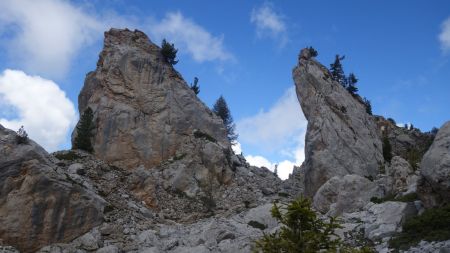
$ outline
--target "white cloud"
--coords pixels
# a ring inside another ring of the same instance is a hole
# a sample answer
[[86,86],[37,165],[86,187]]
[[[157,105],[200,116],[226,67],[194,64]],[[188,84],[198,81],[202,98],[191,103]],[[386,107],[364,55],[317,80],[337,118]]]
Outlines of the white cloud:
[[225,50],[223,43],[223,35],[215,37],[202,27],[191,20],[185,17],[179,12],[170,12],[166,14],[165,18],[158,22],[151,22],[149,29],[151,34],[157,39],[161,40],[164,38],[173,43],[179,48],[181,52],[185,51],[192,55],[193,59],[198,62],[212,61],[217,60],[221,61],[232,60],[234,59],[233,55]]
[[[307,122],[301,110],[295,91],[294,87],[288,89],[282,97],[267,111],[262,111],[255,115],[241,120],[237,122],[237,130],[239,134],[239,142],[250,150],[244,150],[244,155],[246,151],[254,154],[245,156],[250,164],[256,166],[265,166],[273,171],[275,164],[278,164],[278,173],[281,179],[286,179],[292,171],[294,165],[300,166],[304,159],[304,144]],[[269,161],[265,156],[278,157],[285,157],[276,161]],[[260,154],[264,152],[264,155],[253,155],[256,153]]]
[[283,19],[283,16],[277,13],[273,10],[273,6],[267,2],[258,8],[253,9],[251,14],[250,21],[256,25],[256,30],[258,38],[269,37],[278,41],[281,48],[288,42],[287,29],[286,25]]
[[450,49],[450,17],[449,17],[442,23],[441,28],[442,29],[440,34],[439,35],[439,40],[441,44],[441,48],[444,52],[448,52]]
[[269,169],[270,171],[274,172],[276,166],[277,170],[277,175],[283,180],[287,179],[292,172],[294,167],[294,166],[298,166],[302,163],[293,162],[288,160],[284,160],[278,163],[273,163],[271,162],[266,158],[262,156],[255,156],[249,155],[244,157],[246,158],[246,159],[249,164],[253,166],[260,167],[265,167]]
[[240,143],[236,141],[237,142],[234,142],[232,146],[232,151],[233,149],[234,153],[238,155],[242,153],[241,143],[240,145]]
[[[62,77],[68,71],[71,61],[82,47],[93,43],[96,39],[101,38],[104,26],[94,18],[83,12],[83,10],[72,5],[68,1],[56,0],[17,0],[13,1],[0,1],[0,7],[1,11],[0,16],[0,21],[3,25],[4,34],[8,40],[8,48],[14,61],[22,64],[25,69],[34,73],[39,73],[54,77]],[[12,28],[8,31],[4,30],[7,26]],[[12,38],[8,37],[12,34]]]
[[38,76],[30,76],[21,71],[15,70],[5,70],[0,76],[0,104],[13,108],[17,113],[17,118],[13,119],[0,118],[0,124],[11,129],[16,130],[23,124],[30,137],[44,147],[47,151],[54,151],[65,141],[66,135],[76,122],[76,115],[74,105],[66,96],[64,92],[53,81],[42,78]]
[[294,87],[290,87],[284,94],[275,104],[274,106],[267,111],[261,110],[258,114],[238,121],[237,124],[237,130],[239,134],[239,140],[248,144],[261,146],[265,146],[270,149],[278,149],[289,146],[285,144],[289,143],[298,142],[292,139],[292,136],[302,136],[306,130],[307,121],[302,113],[295,91]]

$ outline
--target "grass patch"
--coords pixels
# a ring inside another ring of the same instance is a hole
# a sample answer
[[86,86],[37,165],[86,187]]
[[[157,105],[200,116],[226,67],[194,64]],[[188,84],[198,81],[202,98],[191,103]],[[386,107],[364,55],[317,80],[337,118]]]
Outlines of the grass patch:
[[247,223],[247,224],[252,227],[262,230],[264,230],[268,227],[266,225],[261,223],[257,221],[252,220]]
[[202,132],[198,130],[194,132],[194,137],[197,138],[203,138],[211,142],[217,143],[216,142],[218,141],[215,138],[206,133]]
[[392,248],[398,252],[398,250],[405,250],[417,244],[422,240],[429,241],[442,241],[450,239],[450,204],[440,208],[434,208],[426,210],[422,215],[413,217],[409,219],[404,223],[402,232],[400,233],[389,241],[389,247]]
[[64,160],[73,161],[77,159],[78,159],[82,158],[76,154],[76,153],[72,151],[68,151],[67,153],[59,153],[54,155],[57,159],[62,160]]
[[412,202],[419,199],[417,193],[410,193],[396,198],[395,195],[389,194],[382,198],[374,197],[373,197],[369,200],[374,203],[379,204],[388,201],[408,202]]

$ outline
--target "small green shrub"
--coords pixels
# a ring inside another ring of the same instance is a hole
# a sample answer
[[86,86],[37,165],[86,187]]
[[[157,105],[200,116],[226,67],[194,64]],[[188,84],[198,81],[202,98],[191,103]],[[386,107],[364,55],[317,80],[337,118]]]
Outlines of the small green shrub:
[[211,142],[217,143],[216,142],[218,141],[215,138],[206,133],[202,132],[198,130],[194,132],[194,137],[197,138],[204,138]]
[[372,252],[369,248],[358,249],[350,248],[344,245],[335,233],[335,229],[340,228],[340,222],[331,216],[329,221],[324,221],[317,217],[316,213],[312,210],[310,200],[300,197],[284,207],[280,207],[276,204],[273,205],[271,212],[273,217],[282,225],[279,231],[269,234],[264,234],[263,237],[255,242],[254,252],[273,253],[284,252],[282,253],[317,252],[339,252],[343,253],[360,252]]
[[389,194],[382,198],[374,197],[373,197],[369,200],[374,203],[379,204],[388,201],[410,202],[412,202],[418,199],[418,197],[417,193],[410,193],[403,196],[401,196],[396,198],[395,195],[391,194]]
[[73,161],[77,159],[78,159],[82,158],[75,153],[76,152],[68,151],[70,152],[63,153],[59,153],[55,154],[55,157],[60,160],[62,160]]
[[268,227],[266,225],[261,223],[257,221],[252,220],[247,223],[247,224],[252,227],[262,230],[264,230]]
[[422,240],[429,241],[442,241],[450,239],[450,204],[443,207],[428,209],[421,215],[410,218],[403,224],[403,228],[401,233],[394,237],[389,242],[389,247],[395,249],[396,251],[401,250],[405,250],[417,244]]

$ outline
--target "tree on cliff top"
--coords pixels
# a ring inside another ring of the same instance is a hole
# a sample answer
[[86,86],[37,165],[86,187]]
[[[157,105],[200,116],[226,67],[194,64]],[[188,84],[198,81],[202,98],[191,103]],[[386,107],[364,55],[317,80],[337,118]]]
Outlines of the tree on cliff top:
[[338,82],[344,87],[346,87],[346,77],[343,70],[343,65],[342,67],[341,61],[345,59],[345,56],[341,56],[337,54],[335,58],[335,59],[334,63],[330,64],[330,68],[332,79]]
[[224,124],[227,131],[227,136],[230,142],[232,142],[236,141],[238,136],[235,132],[235,125],[229,109],[227,104],[223,96],[220,96],[218,100],[216,102],[213,107],[213,112],[222,119]]
[[77,132],[76,137],[75,137],[72,149],[77,149],[84,150],[90,153],[94,152],[93,151],[93,147],[91,141],[93,127],[93,112],[92,110],[89,106],[83,113],[80,119],[80,121],[77,127],[76,126]]
[[178,60],[175,60],[176,56],[178,50],[174,47],[174,44],[171,44],[166,41],[166,39],[163,39],[162,42],[161,49],[161,53],[166,61],[167,62],[173,65],[177,64]]
[[199,79],[196,76],[194,79],[194,83],[190,85],[190,87],[194,92],[197,96],[199,94],[200,90],[200,88],[198,84]]

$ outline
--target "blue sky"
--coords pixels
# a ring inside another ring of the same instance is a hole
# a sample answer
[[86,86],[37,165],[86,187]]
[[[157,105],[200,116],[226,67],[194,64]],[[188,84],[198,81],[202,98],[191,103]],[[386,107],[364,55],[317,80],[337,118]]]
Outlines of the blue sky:
[[179,63],[175,66],[189,84],[197,75],[201,89],[200,98],[210,107],[221,94],[226,98],[237,126],[241,149],[251,163],[271,167],[280,163],[281,176],[286,177],[294,164],[299,165],[303,159],[304,134],[306,123],[294,92],[291,72],[296,63],[299,49],[312,45],[319,51],[318,60],[328,66],[337,53],[345,55],[344,66],[345,73],[354,72],[359,79],[359,93],[372,101],[374,113],[393,118],[400,123],[411,123],[425,132],[450,120],[450,63],[450,2],[445,0],[429,1],[248,1],[128,1],[122,0],[106,1],[20,0],[14,1],[0,0],[0,123],[14,129],[23,124],[33,138],[50,151],[70,147],[69,135],[77,119],[77,97],[87,72],[94,70],[102,44],[103,32],[111,27],[125,27],[142,30],[158,45],[163,37],[173,42],[179,49]]

